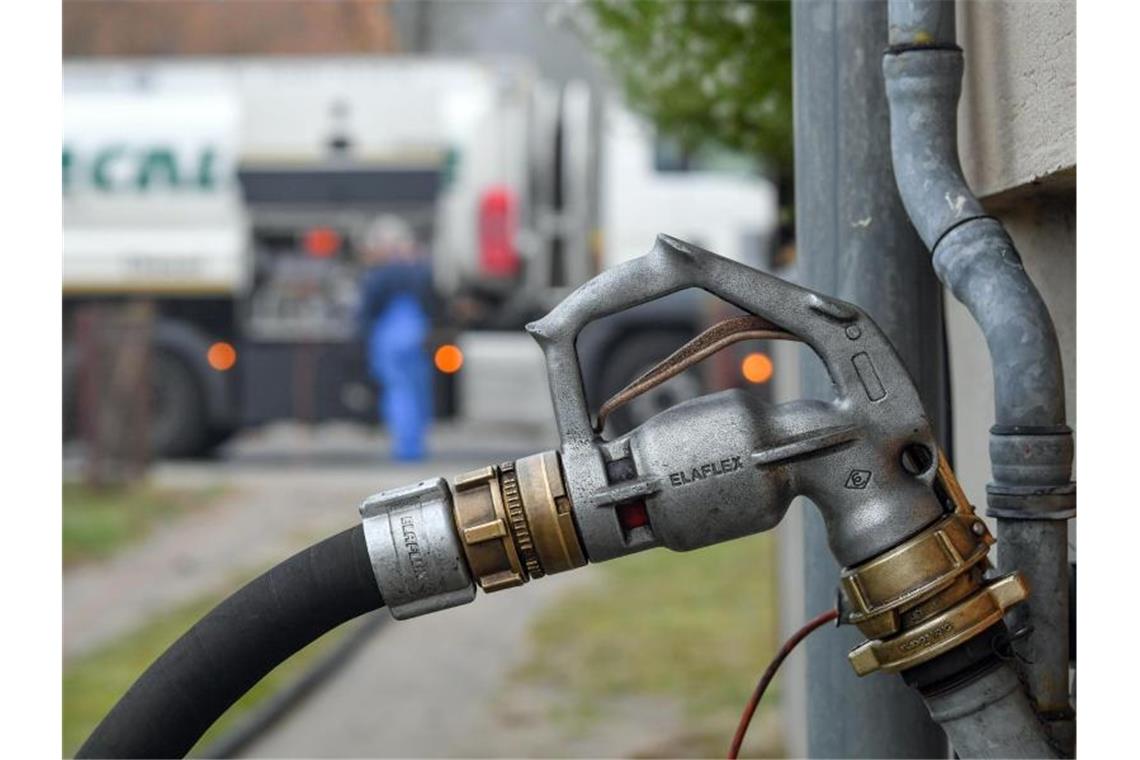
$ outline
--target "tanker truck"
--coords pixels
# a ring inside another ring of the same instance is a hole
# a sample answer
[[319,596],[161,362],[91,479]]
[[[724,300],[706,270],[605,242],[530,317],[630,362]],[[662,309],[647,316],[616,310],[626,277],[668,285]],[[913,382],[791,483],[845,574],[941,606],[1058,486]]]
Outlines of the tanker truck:
[[[154,304],[150,446],[160,457],[206,453],[236,430],[277,420],[375,419],[376,390],[367,375],[356,323],[361,242],[370,224],[382,214],[400,216],[430,254],[442,312],[427,348],[455,347],[463,361],[438,366],[433,376],[436,415],[530,422],[550,419],[546,393],[513,393],[543,376],[541,357],[521,328],[603,267],[639,253],[628,242],[645,239],[643,229],[670,229],[752,263],[775,222],[775,193],[763,177],[662,166],[654,133],[613,99],[579,82],[554,86],[520,60],[349,57],[78,60],[64,63],[63,205],[64,433],[75,429],[80,361],[73,319],[83,305],[144,300]],[[583,337],[580,349],[590,393],[601,394],[698,331],[705,316],[699,300],[682,294],[673,304],[628,314]],[[698,375],[665,385],[658,393],[687,396],[703,391]],[[630,426],[655,403],[651,399],[616,422]]]

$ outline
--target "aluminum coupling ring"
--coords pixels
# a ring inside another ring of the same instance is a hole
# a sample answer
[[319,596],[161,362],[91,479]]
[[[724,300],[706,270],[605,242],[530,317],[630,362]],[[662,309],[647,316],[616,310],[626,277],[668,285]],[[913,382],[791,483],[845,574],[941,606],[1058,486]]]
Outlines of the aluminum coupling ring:
[[376,580],[389,611],[395,619],[404,619],[469,603],[474,599],[476,591],[454,523],[451,493],[445,480],[438,478],[378,493],[366,499],[360,507],[366,544]]

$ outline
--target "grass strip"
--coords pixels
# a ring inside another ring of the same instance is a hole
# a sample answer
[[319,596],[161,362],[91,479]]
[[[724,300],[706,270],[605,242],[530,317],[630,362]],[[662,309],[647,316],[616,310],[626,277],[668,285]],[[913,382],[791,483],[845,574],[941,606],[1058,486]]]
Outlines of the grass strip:
[[[65,756],[72,757],[84,740],[138,676],[171,644],[225,597],[209,596],[177,608],[156,618],[105,647],[65,664],[63,680],[63,743]],[[269,673],[215,723],[196,745],[195,749],[207,746],[244,716],[298,677],[318,658],[331,649],[350,628],[346,624],[305,648]]]
[[[766,662],[778,649],[775,545],[772,535],[762,534],[683,554],[656,549],[601,565],[604,582],[573,592],[542,614],[532,628],[532,654],[515,676],[561,695],[550,711],[550,718],[572,724],[573,732],[588,732],[592,724],[605,718],[608,701],[648,695],[673,698],[682,706],[686,724],[678,727],[674,741],[662,748],[668,754],[723,755],[736,720]],[[765,711],[778,701],[778,680],[760,708]]]
[[65,482],[62,487],[63,521],[63,553],[65,566],[81,561],[108,557],[125,546],[143,537],[159,524],[214,503],[224,491],[221,487],[181,490],[157,487],[144,483],[122,487],[92,488],[82,484]]

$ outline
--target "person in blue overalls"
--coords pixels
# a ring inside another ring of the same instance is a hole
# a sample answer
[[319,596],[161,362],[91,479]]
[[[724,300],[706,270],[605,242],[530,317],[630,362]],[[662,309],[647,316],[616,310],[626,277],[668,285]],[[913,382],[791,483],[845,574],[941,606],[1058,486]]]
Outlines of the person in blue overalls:
[[422,460],[426,455],[426,434],[432,418],[432,379],[425,345],[429,335],[434,298],[430,265],[417,245],[410,226],[399,217],[384,215],[372,223],[364,239],[363,258],[367,268],[363,278],[360,317],[370,373],[380,386],[379,415],[382,423],[386,423],[392,438],[392,454],[395,459],[405,461]]

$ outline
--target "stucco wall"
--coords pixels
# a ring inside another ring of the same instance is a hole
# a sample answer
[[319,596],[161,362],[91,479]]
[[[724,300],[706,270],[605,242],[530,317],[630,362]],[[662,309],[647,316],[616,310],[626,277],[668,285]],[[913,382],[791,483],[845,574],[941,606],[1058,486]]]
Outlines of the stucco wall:
[[988,1],[971,0],[957,5],[958,41],[965,51],[966,63],[959,122],[962,163],[967,178],[979,197],[991,196],[1043,180],[1070,184],[1076,161],[1076,66],[1075,3],[1070,0],[1010,0]]

